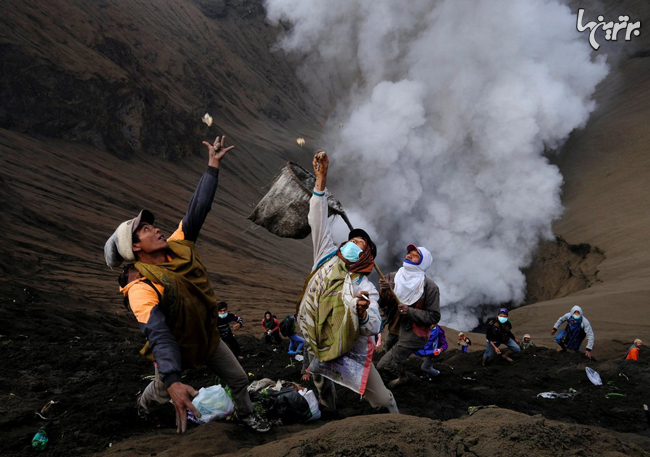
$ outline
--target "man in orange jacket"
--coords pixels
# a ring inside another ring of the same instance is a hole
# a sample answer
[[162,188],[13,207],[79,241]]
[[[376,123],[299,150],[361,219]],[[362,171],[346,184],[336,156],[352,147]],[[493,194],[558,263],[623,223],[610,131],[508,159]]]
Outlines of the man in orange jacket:
[[172,400],[176,411],[177,432],[186,432],[187,410],[200,417],[191,400],[198,392],[192,387],[181,382],[182,369],[208,366],[230,387],[237,415],[242,421],[257,431],[266,431],[271,427],[255,414],[247,391],[248,376],[226,344],[221,344],[216,322],[218,313],[216,296],[209,280],[207,272],[195,250],[195,243],[209,211],[217,188],[220,162],[232,147],[224,147],[225,137],[217,137],[214,144],[204,143],[209,149],[208,167],[188,205],[188,209],[177,230],[167,240],[154,224],[154,215],[145,209],[135,218],[122,223],[106,243],[104,252],[107,264],[112,267],[118,266],[124,261],[128,262],[119,279],[120,289],[147,339],[147,343],[140,353],[155,361],[156,376],[138,399],[139,408],[146,412],[152,407]]

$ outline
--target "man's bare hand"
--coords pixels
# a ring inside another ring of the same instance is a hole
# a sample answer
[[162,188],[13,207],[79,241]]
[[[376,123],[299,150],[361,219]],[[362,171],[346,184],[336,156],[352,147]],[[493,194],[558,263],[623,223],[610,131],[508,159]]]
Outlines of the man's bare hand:
[[399,314],[403,315],[407,315],[409,314],[411,309],[410,308],[409,306],[403,304],[399,304],[398,306],[398,310]]
[[217,136],[213,144],[211,144],[206,141],[202,143],[207,146],[209,153],[209,166],[219,168],[219,164],[228,151],[232,150],[236,146],[225,147],[225,135],[221,137]]
[[185,433],[187,426],[187,410],[189,410],[198,418],[202,416],[192,403],[192,398],[199,394],[192,386],[190,386],[179,382],[175,382],[167,389],[173,402],[176,412],[177,433]]
[[357,294],[357,314],[359,318],[363,320],[367,317],[367,310],[370,304],[370,300],[364,297],[369,297],[369,291],[362,291]]
[[390,281],[386,279],[380,279],[379,282],[380,290],[380,294],[385,297],[386,295],[390,293],[390,290],[394,288],[395,284],[393,281]]
[[312,164],[316,178],[315,188],[320,192],[324,191],[326,186],[326,181],[329,163],[329,159],[325,151],[318,151],[318,153],[314,156]]
[[309,381],[310,379],[310,374],[308,373],[304,373],[301,378],[303,382],[304,381]]
[[239,330],[237,329],[241,328],[241,324],[237,323],[236,322],[233,326],[233,330]]

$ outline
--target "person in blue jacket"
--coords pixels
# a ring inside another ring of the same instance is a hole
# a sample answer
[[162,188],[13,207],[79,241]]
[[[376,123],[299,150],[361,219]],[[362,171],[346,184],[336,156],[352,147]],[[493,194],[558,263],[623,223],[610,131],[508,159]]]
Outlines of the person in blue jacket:
[[439,358],[442,353],[448,349],[448,344],[446,338],[444,329],[438,325],[435,324],[431,326],[429,338],[425,346],[413,353],[416,355],[426,358],[421,365],[421,370],[428,374],[435,376],[439,375],[440,371],[433,368],[433,364]]

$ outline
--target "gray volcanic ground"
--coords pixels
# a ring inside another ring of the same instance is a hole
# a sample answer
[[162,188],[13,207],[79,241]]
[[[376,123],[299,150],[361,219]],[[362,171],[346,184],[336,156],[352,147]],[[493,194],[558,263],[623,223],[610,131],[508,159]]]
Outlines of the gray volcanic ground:
[[[151,367],[137,352],[144,340],[117,293],[116,273],[104,265],[102,246],[117,224],[146,206],[168,234],[175,228],[207,160],[201,142],[224,132],[236,148],[223,164],[217,197],[198,244],[218,296],[246,320],[241,334],[247,354],[242,366],[256,376],[298,378],[296,368],[285,369],[287,359],[259,347],[258,322],[267,308],[280,316],[290,313],[311,264],[310,240],[278,239],[245,219],[288,159],[307,167],[344,83],[333,78],[313,97],[296,75],[305,58],[274,50],[274,45],[290,24],[269,25],[260,1],[171,0],[160,3],[133,0],[0,1],[0,222],[0,361],[0,455],[24,455],[37,428],[48,425],[51,455],[86,455],[104,450],[125,455],[421,455],[433,452],[450,455],[526,455],[648,455],[650,436],[639,405],[647,401],[648,361],[632,365],[619,359],[634,338],[650,339],[650,153],[650,43],[645,30],[631,43],[608,43],[598,52],[607,53],[610,72],[593,95],[598,105],[584,129],[575,131],[552,159],[562,172],[564,213],[552,228],[558,240],[541,243],[527,273],[526,304],[511,313],[516,333],[530,332],[538,344],[553,347],[549,331],[557,316],[580,303],[596,330],[595,367],[627,397],[605,400],[606,391],[584,382],[585,359],[561,356],[543,348],[526,355],[513,366],[498,365],[479,371],[481,335],[473,335],[476,352],[461,360],[452,350],[440,366],[445,380],[434,383],[418,379],[395,393],[403,413],[401,417],[377,416],[353,394],[342,393],[340,419],[283,427],[262,438],[227,422],[194,428],[184,437],[174,436],[171,412],[154,424],[138,420],[133,401]],[[650,17],[646,1],[628,1],[601,6],[606,17],[626,13],[646,24]],[[570,405],[544,403],[534,397],[538,391],[571,388],[582,392]],[[60,402],[47,422],[33,414],[51,399]],[[187,374],[196,387],[213,383],[208,372]],[[467,417],[471,405],[498,405]],[[199,120],[208,111],[216,121],[209,128]],[[295,144],[297,136],[308,140],[305,149]],[[398,264],[381,265],[388,272]]]

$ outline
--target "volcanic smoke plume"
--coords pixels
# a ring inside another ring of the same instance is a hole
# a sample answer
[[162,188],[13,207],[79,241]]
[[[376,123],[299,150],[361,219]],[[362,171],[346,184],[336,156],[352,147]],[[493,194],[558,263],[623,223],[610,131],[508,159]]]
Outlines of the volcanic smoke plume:
[[543,152],[557,148],[574,129],[583,127],[596,104],[590,99],[596,86],[609,72],[604,56],[592,59],[587,38],[576,31],[576,18],[567,6],[552,0],[415,0],[404,2],[389,0],[266,0],[269,21],[292,24],[279,44],[281,49],[304,57],[301,75],[313,90],[339,100],[318,146],[327,149],[333,159],[330,187],[348,210],[352,219],[379,239],[384,263],[398,267],[406,245],[412,242],[427,247],[436,258],[429,273],[441,288],[444,324],[466,330],[478,325],[478,307],[486,304],[521,303],[525,293],[525,279],[519,268],[526,266],[539,239],[552,237],[551,223],[563,213],[560,198],[562,178],[557,167],[549,163]]

